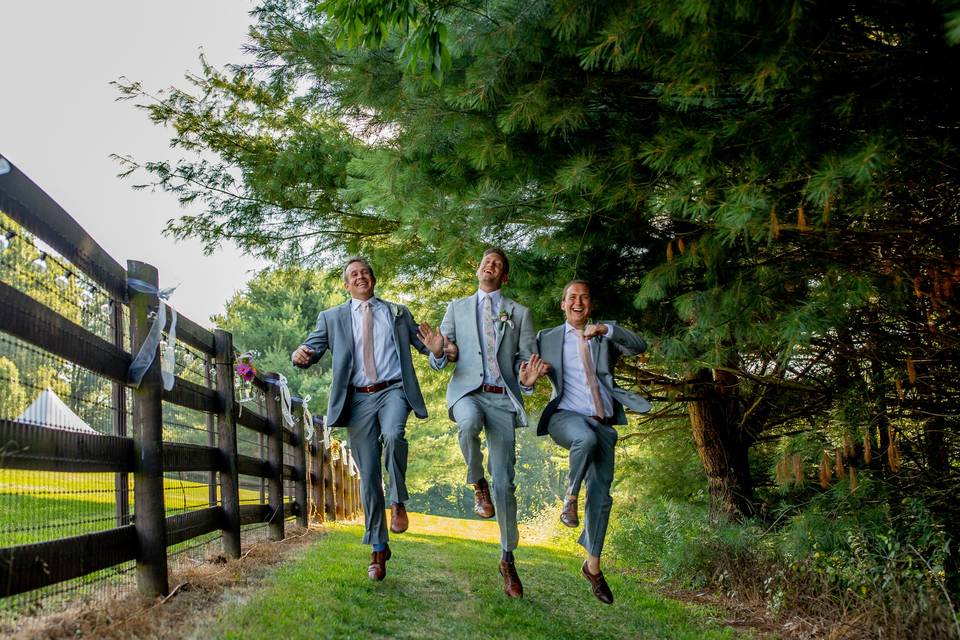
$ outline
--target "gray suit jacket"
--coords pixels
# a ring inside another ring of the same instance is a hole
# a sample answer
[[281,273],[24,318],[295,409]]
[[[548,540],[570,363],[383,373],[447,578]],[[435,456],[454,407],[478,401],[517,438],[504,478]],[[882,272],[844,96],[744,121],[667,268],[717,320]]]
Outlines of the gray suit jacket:
[[[618,387],[614,381],[613,374],[617,358],[622,354],[629,356],[645,351],[647,346],[644,340],[632,332],[611,322],[607,321],[597,324],[609,324],[613,326],[613,334],[590,339],[590,348],[599,381],[609,392],[613,401],[615,424],[627,424],[623,405],[639,413],[644,413],[650,410],[651,404],[641,396]],[[552,366],[548,374],[553,389],[553,396],[542,413],[538,424],[537,435],[545,435],[551,418],[562,400],[563,390],[563,342],[565,334],[565,323],[556,327],[539,332],[536,338],[540,356]]]
[[[351,378],[355,359],[351,307],[349,302],[319,313],[315,330],[301,343],[315,350],[309,366],[315,363],[329,349],[333,355],[332,377],[327,414],[327,424],[332,427],[347,426],[350,416],[347,401],[351,392]],[[377,299],[389,306],[393,320],[394,336],[399,358],[403,389],[408,403],[418,418],[427,419],[427,411],[412,362],[410,346],[423,354],[429,354],[428,350],[417,337],[418,327],[406,306]]]
[[[453,421],[452,407],[461,398],[482,386],[484,366],[482,357],[480,331],[477,321],[476,298],[476,294],[449,303],[440,327],[440,332],[456,343],[459,351],[458,360],[449,384],[446,397],[450,417]],[[512,323],[512,327],[506,322],[496,321],[497,359],[508,394],[516,410],[518,424],[526,427],[527,417],[523,407],[523,399],[517,377],[520,362],[528,360],[535,351],[534,327],[529,309],[504,296],[501,301],[501,313],[507,313]],[[447,364],[444,356],[438,365],[431,359],[431,366],[435,369],[442,369]]]

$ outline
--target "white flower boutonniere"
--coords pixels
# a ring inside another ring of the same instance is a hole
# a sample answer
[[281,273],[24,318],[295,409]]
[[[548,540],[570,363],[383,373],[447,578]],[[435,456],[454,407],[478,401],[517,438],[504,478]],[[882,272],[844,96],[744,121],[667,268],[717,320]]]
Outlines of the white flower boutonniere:
[[394,318],[400,317],[401,313],[400,306],[394,303],[388,303],[388,305],[392,314]]
[[505,310],[501,310],[497,319],[501,324],[505,324],[512,329],[514,328],[514,323],[511,315]]

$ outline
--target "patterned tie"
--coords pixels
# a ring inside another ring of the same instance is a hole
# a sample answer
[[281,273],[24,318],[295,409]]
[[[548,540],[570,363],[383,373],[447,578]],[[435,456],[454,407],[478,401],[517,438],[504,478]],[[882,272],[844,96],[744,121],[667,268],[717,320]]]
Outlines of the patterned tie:
[[606,417],[597,379],[588,347],[588,342],[583,335],[583,330],[576,330],[578,338],[578,344],[579,352],[588,387],[592,396],[596,413],[595,415],[602,419]]
[[486,367],[489,377],[494,380],[500,380],[501,374],[496,355],[496,338],[492,308],[492,301],[490,295],[484,297],[482,312]]
[[361,302],[363,349],[363,361],[364,373],[371,384],[377,382],[377,373],[374,352],[374,339],[372,306],[369,301]]

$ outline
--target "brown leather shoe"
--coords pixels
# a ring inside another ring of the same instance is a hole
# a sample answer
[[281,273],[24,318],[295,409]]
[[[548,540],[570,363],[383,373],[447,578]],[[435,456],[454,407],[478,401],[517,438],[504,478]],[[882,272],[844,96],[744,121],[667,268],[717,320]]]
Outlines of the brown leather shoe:
[[391,521],[390,528],[391,532],[399,534],[404,532],[408,529],[409,519],[403,503],[395,503],[391,505]]
[[523,588],[517,573],[514,563],[510,563],[504,560],[500,560],[499,570],[504,580],[504,591],[507,596],[513,598],[522,598],[523,594]]
[[386,562],[391,558],[391,552],[388,545],[384,551],[374,551],[371,555],[371,561],[368,567],[368,577],[373,580],[382,581],[386,575]]
[[613,595],[601,571],[596,574],[591,574],[588,570],[586,561],[584,561],[581,570],[582,574],[591,584],[591,589],[593,594],[597,599],[606,604],[613,604]]
[[489,486],[486,480],[482,478],[474,485],[475,491],[475,500],[474,511],[477,516],[487,519],[494,517],[495,513],[494,506],[491,500]]
[[579,526],[578,509],[577,505],[578,501],[577,496],[573,496],[567,495],[564,500],[563,508],[560,515],[560,519],[561,523],[568,527],[574,528]]

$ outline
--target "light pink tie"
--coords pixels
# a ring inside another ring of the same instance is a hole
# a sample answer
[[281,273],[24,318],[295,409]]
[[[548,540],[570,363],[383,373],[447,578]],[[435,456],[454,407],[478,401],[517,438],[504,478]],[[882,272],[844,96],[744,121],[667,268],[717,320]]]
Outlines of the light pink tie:
[[371,384],[377,382],[377,373],[374,352],[374,346],[373,315],[371,305],[369,301],[361,302],[361,306],[363,337],[363,360],[364,372]]
[[492,301],[490,296],[485,296],[482,308],[483,328],[485,352],[485,357],[487,372],[492,380],[497,380],[501,377],[501,373],[497,359],[497,355],[496,336],[494,326],[494,320],[492,310]]
[[602,419],[606,417],[597,379],[592,360],[588,347],[588,341],[584,338],[583,331],[578,329],[576,331],[578,338],[578,344],[579,352],[585,374],[587,385],[590,391],[596,411],[595,415]]

